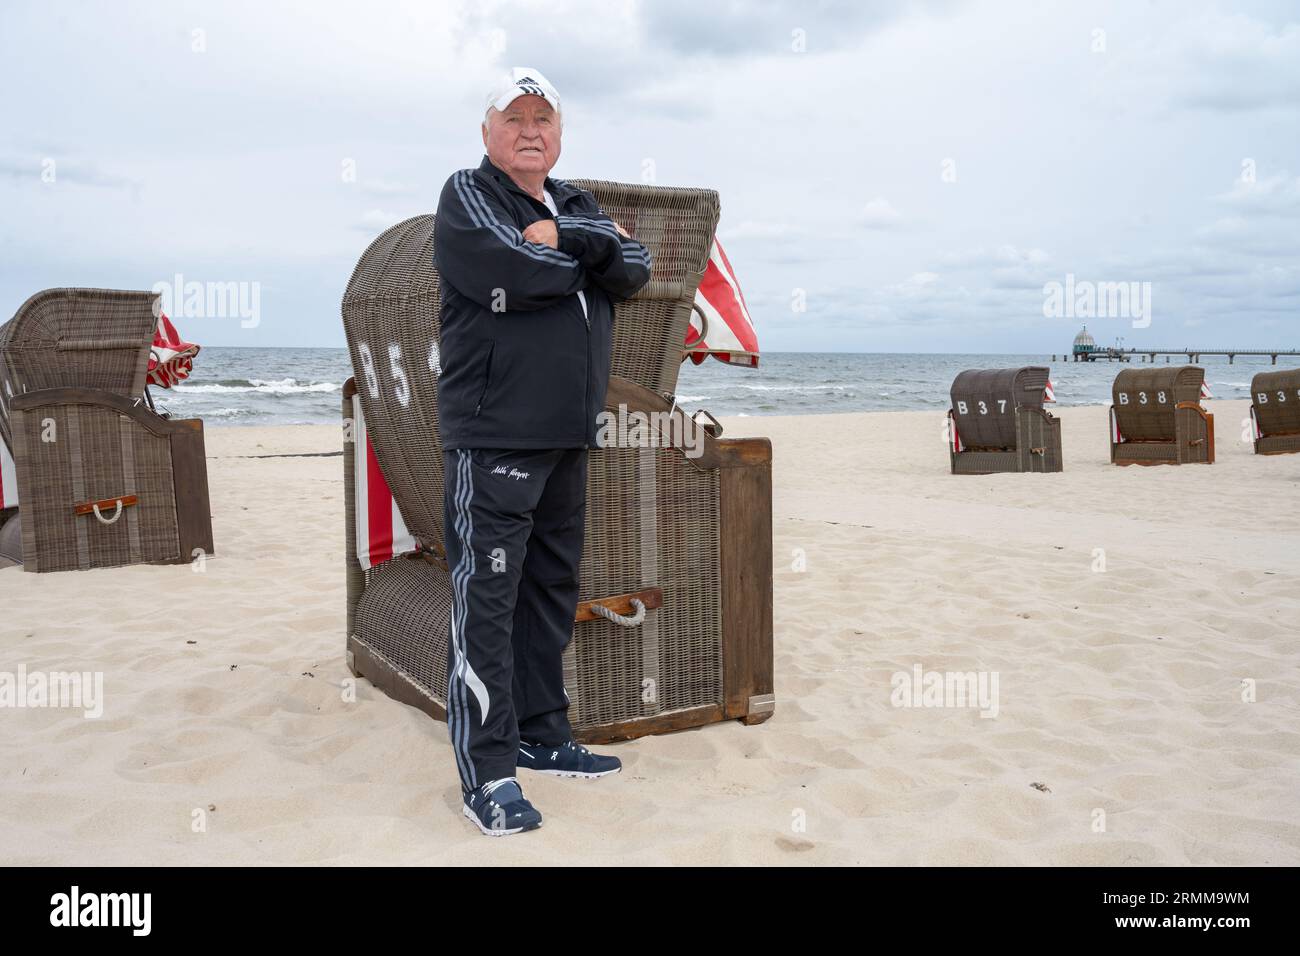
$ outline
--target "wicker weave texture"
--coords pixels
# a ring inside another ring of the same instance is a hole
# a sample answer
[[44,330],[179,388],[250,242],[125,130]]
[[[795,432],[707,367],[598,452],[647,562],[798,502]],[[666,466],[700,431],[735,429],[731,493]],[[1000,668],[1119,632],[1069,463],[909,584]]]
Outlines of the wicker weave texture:
[[1175,437],[1175,406],[1182,402],[1200,403],[1204,369],[1196,366],[1128,369],[1119,372],[1113,384],[1113,402],[1120,431],[1128,442],[1150,442],[1173,441]]
[[1063,460],[1061,436],[1061,421],[1039,407],[1022,407],[1017,410],[1017,454],[1019,458],[1019,470],[1023,472],[1040,473],[1063,472]]
[[1042,409],[1050,370],[1046,367],[1026,367],[1017,369],[994,369],[966,370],[956,376],[950,390],[953,411],[963,443],[969,448],[979,450],[1015,450],[1017,441],[1017,409],[1022,406]]
[[617,183],[598,180],[578,179],[569,182],[594,194],[603,211],[625,228],[652,253],[652,274],[649,283],[633,299],[618,309],[614,337],[611,373],[662,393],[675,394],[685,338],[698,286],[707,265],[720,210],[716,191]]
[[409,681],[420,688],[430,697],[445,706],[450,621],[452,597],[449,575],[439,567],[420,559],[395,558],[366,572],[366,584],[356,608],[356,636],[383,660],[406,675]]
[[645,624],[629,629],[601,619],[576,625],[574,641],[565,653],[566,680],[573,703],[569,718],[577,729],[722,702],[722,667],[719,556],[718,471],[697,469],[673,449],[611,448],[590,451],[586,536],[580,574],[580,600],[590,600],[657,586],[663,590],[663,608],[648,612]]
[[0,435],[13,447],[6,396],[50,387],[75,386],[95,388],[131,397],[143,394],[153,333],[157,320],[155,306],[159,296],[153,292],[68,288],[44,290],[28,299],[9,322],[0,327]]
[[1174,442],[1140,442],[1126,441],[1112,446],[1112,460],[1124,462],[1147,463],[1179,463],[1178,445]]
[[413,536],[425,546],[443,548],[442,501],[444,482],[436,396],[437,386],[440,285],[433,264],[433,216],[418,216],[393,227],[377,238],[358,262],[343,301],[342,314],[358,390],[377,459]]
[[[45,405],[13,413],[13,423],[23,519],[22,530],[27,570],[45,572],[178,560],[180,554],[169,440],[140,427],[131,419],[110,408],[89,404],[70,403]],[[72,506],[76,503],[116,498],[136,494],[139,504],[123,508],[119,519],[108,525],[91,514],[76,515]]]
[[1257,373],[1253,378],[1251,389],[1253,405],[1258,425],[1265,436],[1277,436],[1300,435],[1300,368]]
[[1300,452],[1300,434],[1281,436],[1266,436],[1255,441],[1255,451],[1259,454],[1276,454]]

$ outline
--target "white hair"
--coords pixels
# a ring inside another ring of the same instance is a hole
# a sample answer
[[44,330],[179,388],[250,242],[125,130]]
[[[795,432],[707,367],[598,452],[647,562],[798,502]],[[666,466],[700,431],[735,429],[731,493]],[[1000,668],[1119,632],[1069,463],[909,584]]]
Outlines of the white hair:
[[[485,132],[488,129],[490,120],[493,113],[499,112],[495,106],[489,106],[486,111],[481,125]],[[562,131],[564,123],[562,111],[556,110],[555,113]]]

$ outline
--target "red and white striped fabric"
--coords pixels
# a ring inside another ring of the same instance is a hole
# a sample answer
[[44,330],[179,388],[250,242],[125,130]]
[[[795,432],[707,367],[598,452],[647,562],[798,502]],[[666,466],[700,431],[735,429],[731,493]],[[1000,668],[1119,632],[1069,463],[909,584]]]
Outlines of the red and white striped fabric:
[[1203,381],[1201,385],[1201,399],[1211,399],[1214,397],[1211,392],[1207,383]]
[[189,377],[192,370],[193,358],[198,354],[200,346],[183,341],[174,326],[165,314],[160,314],[150,355],[147,376],[148,383],[165,388],[170,388]]
[[695,297],[695,304],[705,319],[703,331],[696,324],[700,316],[693,312],[686,334],[685,346],[690,359],[698,366],[709,354],[726,363],[752,367],[758,367],[759,349],[756,333],[735,274],[720,244],[715,238],[707,265]]
[[1112,403],[1109,409],[1112,433],[1112,442],[1116,444],[1126,441],[1119,429],[1115,408]]
[[1251,420],[1254,441],[1264,437],[1264,434],[1259,426],[1254,405],[1252,405],[1249,410],[1250,422]]
[[964,451],[964,444],[960,438],[957,426],[956,421],[951,411],[949,411],[947,416],[949,437],[952,452],[956,453],[960,453]]
[[394,557],[417,550],[416,542],[410,533],[380,468],[365,425],[360,396],[356,394],[353,398],[353,438],[357,453],[354,457],[354,480],[356,552],[361,567],[367,570]]
[[0,438],[0,509],[18,506],[18,497],[15,464],[7,446]]
[[1054,384],[1049,380],[1045,388],[1044,395],[1044,403],[1055,403],[1056,401],[1054,390]]

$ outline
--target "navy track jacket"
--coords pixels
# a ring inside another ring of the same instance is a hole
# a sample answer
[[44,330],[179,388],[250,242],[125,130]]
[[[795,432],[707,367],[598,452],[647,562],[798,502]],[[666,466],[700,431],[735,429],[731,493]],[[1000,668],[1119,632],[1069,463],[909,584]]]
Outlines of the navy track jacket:
[[[560,215],[554,217],[545,204],[528,195],[485,156],[478,168],[456,171],[443,187],[436,215],[434,254],[442,285],[439,348],[438,404],[443,448],[566,448],[596,447],[596,415],[603,410],[611,363],[613,300],[632,297],[650,278],[650,253],[641,243],[622,237],[589,192],[548,177],[545,182]],[[523,240],[522,229],[543,218],[556,219],[559,249]],[[588,309],[586,317],[577,292],[584,292]]]

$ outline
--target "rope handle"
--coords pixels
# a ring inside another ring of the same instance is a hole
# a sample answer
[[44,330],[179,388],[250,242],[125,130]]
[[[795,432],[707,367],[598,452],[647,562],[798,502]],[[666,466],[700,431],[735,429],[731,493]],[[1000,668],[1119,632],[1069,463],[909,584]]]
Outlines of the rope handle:
[[616,624],[626,627],[635,627],[645,620],[646,606],[639,598],[632,598],[630,603],[635,607],[635,612],[631,617],[620,614],[601,604],[590,604],[590,610]]
[[[135,506],[140,502],[137,494],[124,494],[119,496],[74,504],[73,513],[78,516],[94,514],[97,520],[106,525],[111,525],[117,521],[125,508]],[[106,517],[104,513],[110,506],[114,506],[112,517]]]
[[112,519],[105,518],[100,511],[99,503],[92,504],[92,509],[95,516],[102,524],[111,525],[115,523],[121,516],[123,509],[123,502],[120,498],[116,500],[116,506]]

